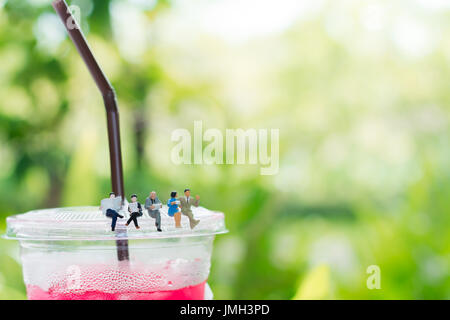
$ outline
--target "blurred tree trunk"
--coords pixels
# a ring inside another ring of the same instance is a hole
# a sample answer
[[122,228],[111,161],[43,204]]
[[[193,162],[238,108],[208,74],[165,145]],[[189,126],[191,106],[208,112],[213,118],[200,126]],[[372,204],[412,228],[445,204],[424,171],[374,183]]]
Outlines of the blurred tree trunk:
[[50,188],[48,192],[47,196],[44,202],[44,207],[47,208],[53,208],[61,206],[61,199],[63,187],[63,181],[61,176],[50,170],[49,169],[50,184]]
[[135,143],[136,155],[136,166],[138,170],[141,170],[143,164],[145,147],[146,133],[150,123],[143,108],[137,108],[134,113],[134,130],[136,145]]

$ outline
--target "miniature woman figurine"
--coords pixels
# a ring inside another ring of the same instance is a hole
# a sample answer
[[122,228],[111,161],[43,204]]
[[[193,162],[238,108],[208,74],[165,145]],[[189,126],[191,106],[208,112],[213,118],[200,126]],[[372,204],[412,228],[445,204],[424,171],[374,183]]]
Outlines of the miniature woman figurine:
[[171,199],[168,200],[167,204],[169,208],[168,212],[169,216],[174,217],[175,223],[176,228],[181,228],[181,213],[179,210],[179,201],[177,198],[177,191],[172,191],[170,197],[171,195]]
[[137,196],[138,195],[134,194],[131,197],[131,202],[128,207],[128,211],[130,212],[130,217],[127,222],[126,225],[127,226],[133,221],[136,228],[136,229],[140,229],[140,228],[137,221],[137,217],[143,216],[142,212],[142,208],[141,204],[137,201]]

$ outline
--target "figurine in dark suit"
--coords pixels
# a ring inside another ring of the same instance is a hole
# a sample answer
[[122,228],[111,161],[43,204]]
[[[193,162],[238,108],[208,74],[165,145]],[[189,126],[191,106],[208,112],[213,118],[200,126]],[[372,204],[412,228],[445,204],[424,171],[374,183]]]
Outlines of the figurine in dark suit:
[[137,201],[137,196],[138,195],[134,194],[131,197],[131,204],[130,202],[128,206],[128,210],[130,213],[130,217],[127,222],[126,225],[127,226],[133,221],[136,228],[136,229],[140,229],[139,225],[138,224],[137,218],[142,216],[142,208],[141,204]]

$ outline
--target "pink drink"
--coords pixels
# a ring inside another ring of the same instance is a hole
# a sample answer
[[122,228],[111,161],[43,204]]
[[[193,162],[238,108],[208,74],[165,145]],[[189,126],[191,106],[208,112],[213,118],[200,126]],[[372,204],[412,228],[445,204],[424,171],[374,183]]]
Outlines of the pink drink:
[[[35,281],[36,285],[27,284],[27,292],[29,300],[163,300],[195,300],[204,299],[206,279],[202,282],[202,278],[195,274],[189,275],[190,271],[203,272],[209,267],[199,259],[190,262],[170,260],[163,263],[137,264],[122,263],[102,264],[95,265],[88,263],[82,263],[63,268],[57,264],[47,267],[54,270],[47,276],[45,281]],[[25,267],[25,273],[29,271]]]
[[197,285],[169,291],[156,291],[150,292],[128,291],[119,291],[112,293],[93,290],[80,293],[70,292],[66,293],[58,288],[51,288],[47,291],[45,291],[36,286],[27,286],[27,294],[29,300],[200,300],[204,299],[205,285],[206,281]]
[[[202,221],[194,230],[190,230],[188,218],[183,216],[182,229],[176,229],[173,220],[166,213],[167,208],[161,209],[163,232],[157,232],[152,218],[145,211],[139,222],[141,229],[125,228],[124,223],[127,217],[119,221],[115,232],[110,231],[110,220],[102,215],[98,208],[86,207],[38,210],[8,218],[7,237],[20,240],[24,279],[29,300],[153,300],[157,299],[174,300],[190,300],[205,299],[206,285],[209,274],[212,245],[215,234],[226,232],[223,214],[200,208],[194,209],[194,215]],[[118,261],[116,239],[128,239],[129,260]]]

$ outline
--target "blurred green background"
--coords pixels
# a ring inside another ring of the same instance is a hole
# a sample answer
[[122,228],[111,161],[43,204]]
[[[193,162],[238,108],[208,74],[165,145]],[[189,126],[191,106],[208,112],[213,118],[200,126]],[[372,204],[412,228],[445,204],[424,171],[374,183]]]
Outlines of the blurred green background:
[[[217,299],[284,299],[301,298],[358,299],[450,299],[450,128],[450,6],[447,1],[433,0],[358,1],[180,0],[74,0],[68,2],[80,7],[82,29],[116,90],[120,108],[126,191],[144,197],[155,188],[162,199],[167,199],[170,191],[190,186],[194,194],[200,194],[203,206],[225,212],[230,233],[217,237],[209,282]],[[6,216],[38,208],[96,204],[110,191],[106,123],[102,98],[48,0],[0,0],[0,233],[4,233]],[[280,169],[277,175],[261,176],[256,165],[175,165],[170,161],[171,132],[178,127],[193,131],[193,120],[202,120],[204,128],[280,129]],[[17,242],[0,239],[0,299],[25,299]],[[381,271],[381,290],[368,290],[366,268],[377,264]]]

